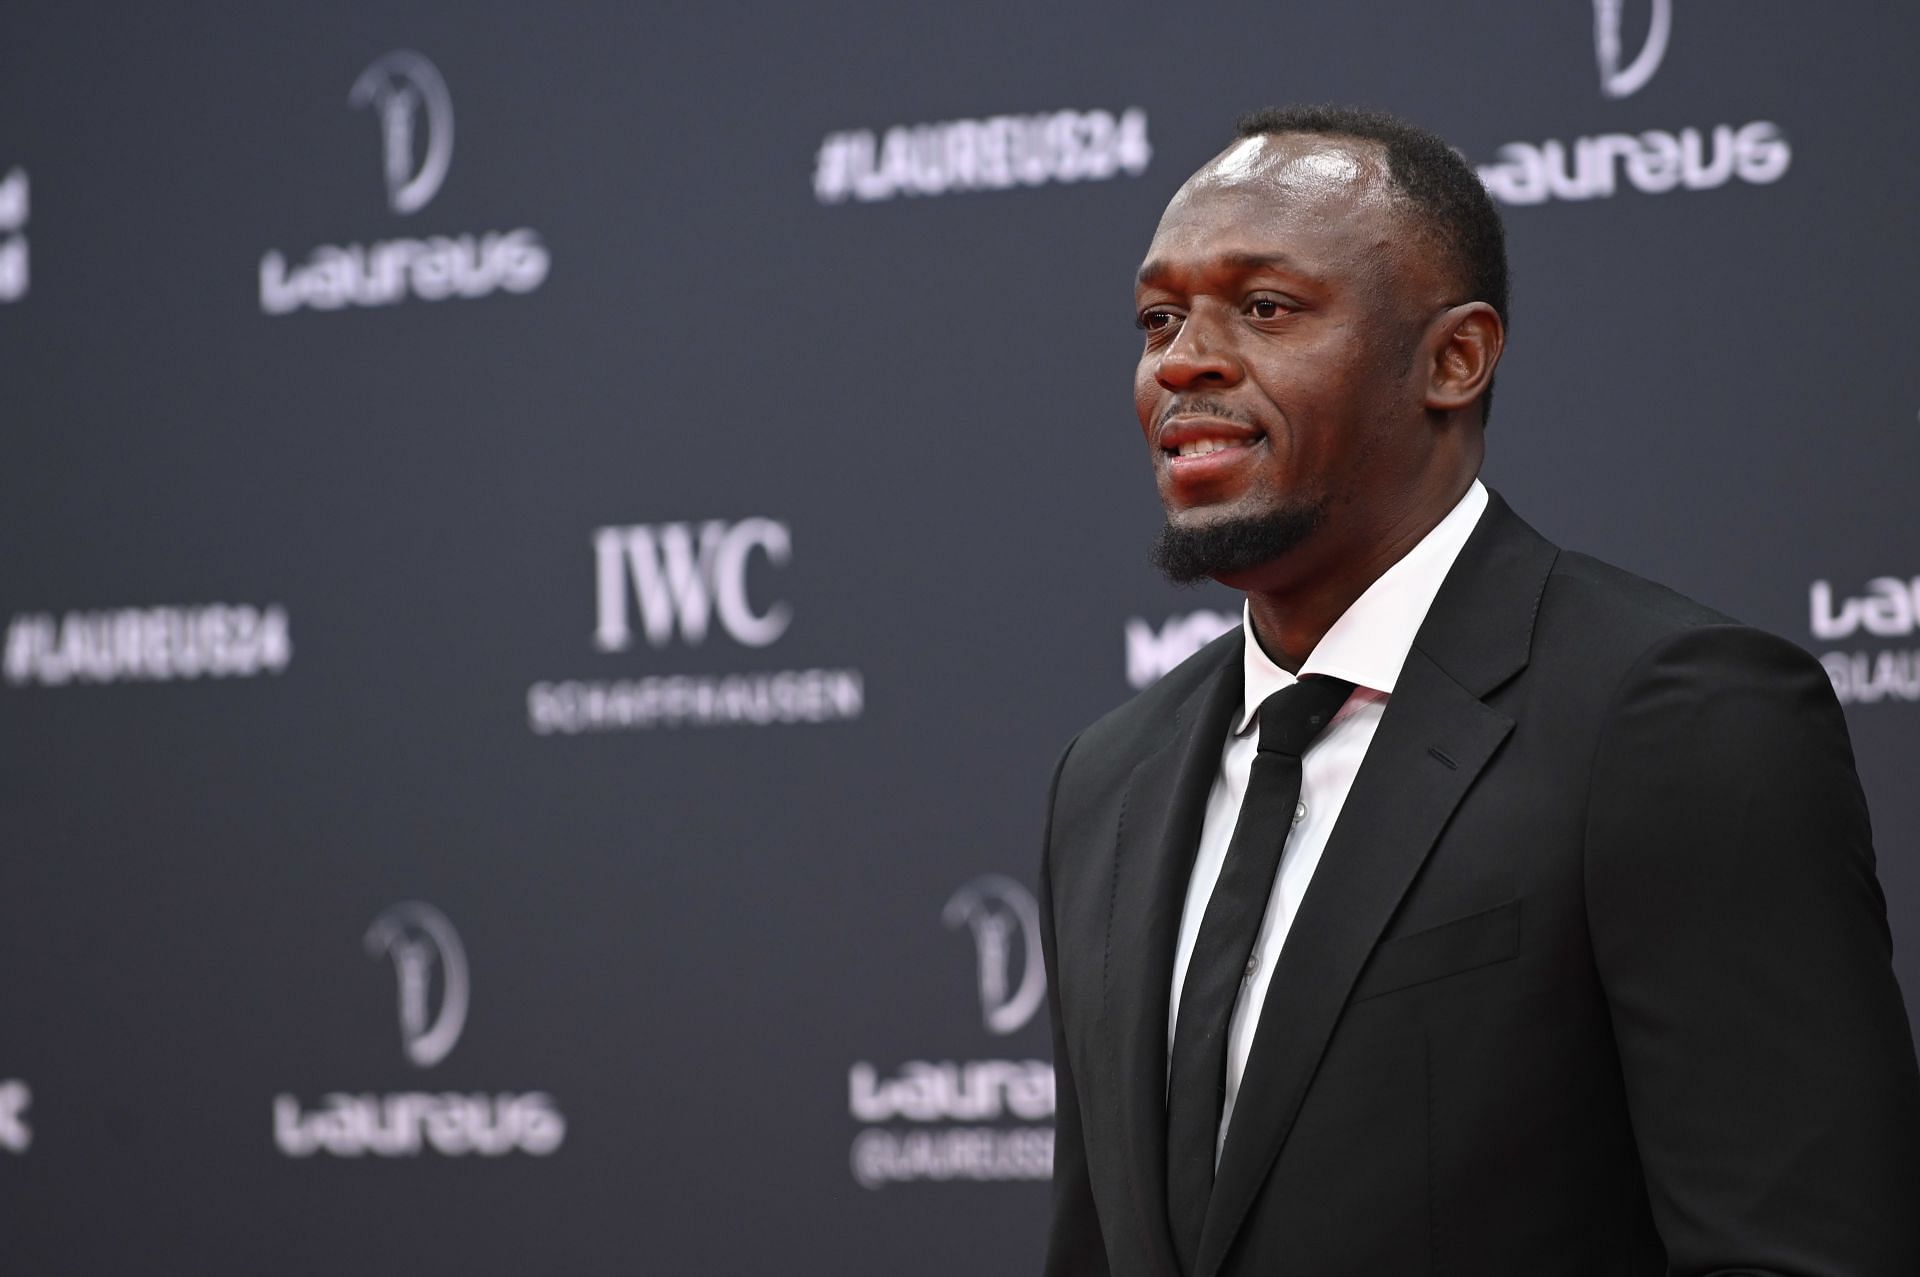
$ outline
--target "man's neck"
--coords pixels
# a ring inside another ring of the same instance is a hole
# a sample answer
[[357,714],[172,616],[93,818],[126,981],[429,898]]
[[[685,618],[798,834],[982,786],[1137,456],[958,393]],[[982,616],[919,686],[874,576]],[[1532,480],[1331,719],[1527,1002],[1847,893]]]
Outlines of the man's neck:
[[1264,652],[1277,665],[1295,675],[1330,629],[1375,581],[1423,540],[1456,507],[1473,480],[1472,476],[1445,502],[1424,505],[1377,534],[1366,537],[1358,547],[1337,543],[1317,550],[1278,579],[1271,578],[1245,590],[1254,633]]

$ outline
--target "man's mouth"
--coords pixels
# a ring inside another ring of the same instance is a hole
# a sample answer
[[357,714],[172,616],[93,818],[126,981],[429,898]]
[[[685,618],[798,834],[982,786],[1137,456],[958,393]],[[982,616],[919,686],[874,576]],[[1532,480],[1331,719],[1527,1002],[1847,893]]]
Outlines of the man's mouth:
[[1166,450],[1171,457],[1196,457],[1230,449],[1251,447],[1255,439],[1236,439],[1232,440],[1215,437],[1206,437],[1187,441]]
[[1218,497],[1225,488],[1237,487],[1246,481],[1266,443],[1266,434],[1256,427],[1227,417],[1193,413],[1175,416],[1164,422],[1157,436],[1163,481],[1171,484],[1167,498],[1182,504]]
[[1171,462],[1193,463],[1200,458],[1217,457],[1216,464],[1228,462],[1234,458],[1216,455],[1243,451],[1260,443],[1265,435],[1255,427],[1223,418],[1195,414],[1173,417],[1162,426],[1157,440],[1161,453]]

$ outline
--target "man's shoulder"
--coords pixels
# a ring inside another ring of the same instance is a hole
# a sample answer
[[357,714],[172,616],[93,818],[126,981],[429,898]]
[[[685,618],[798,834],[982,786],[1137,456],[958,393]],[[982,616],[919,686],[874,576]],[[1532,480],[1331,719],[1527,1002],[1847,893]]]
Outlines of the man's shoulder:
[[1242,656],[1243,630],[1238,626],[1208,643],[1163,676],[1083,729],[1075,738],[1070,760],[1099,759],[1130,769],[1134,763],[1163,744],[1197,706],[1204,688],[1219,674],[1231,674]]
[[1571,647],[1605,664],[1607,657],[1631,659],[1673,635],[1699,630],[1742,628],[1738,620],[1670,587],[1583,552],[1563,548],[1533,528],[1495,492],[1490,492],[1489,508],[1455,562],[1423,628],[1422,639],[1443,635],[1452,642],[1415,644],[1445,650],[1457,660],[1463,655],[1462,636],[1476,643],[1503,643],[1511,636],[1522,638],[1534,658]]
[[1797,644],[1715,609],[1673,589],[1586,554],[1563,550],[1558,556],[1541,597],[1533,643],[1535,659],[1563,656],[1577,663],[1586,674],[1613,688],[1637,672],[1685,670],[1695,681],[1731,678],[1746,682],[1762,671],[1765,682],[1787,675],[1801,677],[1820,671],[1816,660]]
[[1672,588],[1586,554],[1563,550],[1557,556],[1541,601],[1541,619],[1563,619],[1596,633],[1596,637],[1616,639],[1629,647],[1656,641],[1667,635],[1704,626],[1739,625],[1737,620]]

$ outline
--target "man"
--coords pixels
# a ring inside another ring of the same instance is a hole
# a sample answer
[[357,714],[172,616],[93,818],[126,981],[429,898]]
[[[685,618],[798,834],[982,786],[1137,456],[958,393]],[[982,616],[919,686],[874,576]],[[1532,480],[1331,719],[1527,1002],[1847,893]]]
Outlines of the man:
[[1321,108],[1260,113],[1172,198],[1139,273],[1137,406],[1167,519],[1155,558],[1177,580],[1211,577],[1246,593],[1245,623],[1075,738],[1053,779],[1041,890],[1059,1101],[1049,1274],[1129,1277],[1740,1274],[1913,1277],[1920,1267],[1920,1086],[1845,724],[1820,667],[1797,648],[1542,538],[1479,483],[1484,419],[1506,328],[1506,270],[1500,220],[1469,167],[1436,137],[1374,113]]

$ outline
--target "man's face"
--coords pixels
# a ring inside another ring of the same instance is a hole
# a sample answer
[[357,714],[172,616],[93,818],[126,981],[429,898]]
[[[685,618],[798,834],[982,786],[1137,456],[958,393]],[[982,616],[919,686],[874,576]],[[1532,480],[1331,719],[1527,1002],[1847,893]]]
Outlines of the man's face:
[[1323,556],[1348,553],[1392,521],[1431,459],[1419,353],[1424,327],[1446,304],[1446,279],[1422,237],[1409,238],[1408,218],[1394,208],[1383,157],[1372,143],[1317,135],[1292,134],[1242,140],[1202,169],[1175,196],[1158,226],[1136,289],[1137,314],[1146,333],[1134,393],[1169,524],[1157,554],[1169,574],[1193,578],[1209,574],[1241,588],[1269,587]]

